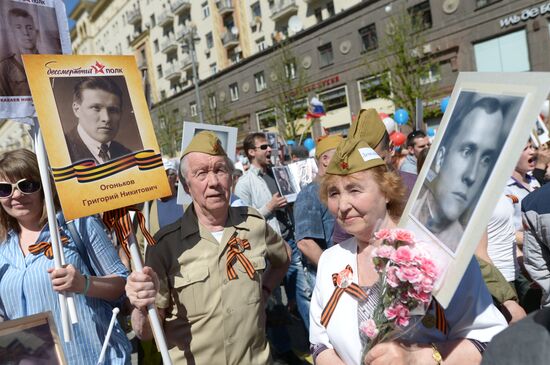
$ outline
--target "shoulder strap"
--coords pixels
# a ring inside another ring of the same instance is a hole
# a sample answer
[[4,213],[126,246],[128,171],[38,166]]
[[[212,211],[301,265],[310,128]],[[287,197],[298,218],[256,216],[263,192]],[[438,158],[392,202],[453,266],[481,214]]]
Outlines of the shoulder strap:
[[90,272],[93,276],[97,276],[97,274],[93,268],[91,264],[90,259],[88,252],[76,227],[73,221],[71,221],[66,223],[69,230],[77,248],[79,254],[88,268]]

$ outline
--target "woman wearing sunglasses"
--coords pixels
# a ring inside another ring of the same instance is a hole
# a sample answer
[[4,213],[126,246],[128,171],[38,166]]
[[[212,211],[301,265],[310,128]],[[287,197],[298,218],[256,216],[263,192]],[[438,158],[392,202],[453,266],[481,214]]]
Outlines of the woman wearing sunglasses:
[[[47,311],[52,311],[58,330],[62,332],[57,292],[74,293],[79,323],[73,326],[73,341],[62,343],[68,364],[96,364],[110,321],[113,305],[124,293],[124,287],[128,273],[118,256],[100,221],[92,216],[74,221],[75,231],[80,236],[74,240],[60,211],[59,203],[56,198],[55,204],[58,211],[57,217],[67,266],[55,270],[43,193],[41,187],[39,170],[35,154],[27,150],[21,149],[0,154],[0,315],[5,321]],[[131,347],[121,327],[116,324],[111,337],[104,364],[129,364]],[[95,273],[110,273],[104,276],[97,277]]]

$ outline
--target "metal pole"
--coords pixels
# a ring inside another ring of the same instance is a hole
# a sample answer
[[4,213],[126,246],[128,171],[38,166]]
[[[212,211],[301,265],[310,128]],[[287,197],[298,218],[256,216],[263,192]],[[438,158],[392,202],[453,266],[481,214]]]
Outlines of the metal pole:
[[424,125],[423,120],[423,108],[422,99],[418,98],[416,98],[416,119],[415,117],[416,123],[416,130],[424,130],[423,125]]
[[197,104],[199,119],[200,123],[204,123],[203,113],[201,99],[200,100],[199,80],[197,72],[196,61],[196,52],[194,42],[195,29],[191,28],[187,38],[188,48],[190,52],[192,64],[193,78],[195,93],[196,100]]

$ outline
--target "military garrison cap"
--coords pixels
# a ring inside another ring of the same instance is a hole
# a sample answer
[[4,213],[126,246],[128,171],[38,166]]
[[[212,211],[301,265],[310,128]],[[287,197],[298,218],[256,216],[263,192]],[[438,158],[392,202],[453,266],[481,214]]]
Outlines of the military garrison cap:
[[359,138],[349,137],[340,144],[330,162],[326,172],[327,174],[336,175],[348,175],[357,172],[370,169],[379,166],[385,166],[385,164],[381,157],[371,148],[365,140]]
[[352,124],[349,131],[349,136],[360,138],[367,142],[367,144],[373,148],[376,148],[381,141],[386,132],[386,128],[378,113],[375,109],[372,108],[368,109],[362,109],[357,118]]
[[330,150],[335,149],[336,149],[338,145],[342,142],[343,138],[341,135],[327,135],[329,136],[325,136],[318,139],[317,144],[315,151],[315,156],[318,160],[319,159],[321,155]]
[[191,152],[198,152],[205,153],[211,155],[226,155],[224,150],[219,139],[215,133],[211,131],[201,131],[194,136],[189,144],[182,154],[182,158],[186,155]]

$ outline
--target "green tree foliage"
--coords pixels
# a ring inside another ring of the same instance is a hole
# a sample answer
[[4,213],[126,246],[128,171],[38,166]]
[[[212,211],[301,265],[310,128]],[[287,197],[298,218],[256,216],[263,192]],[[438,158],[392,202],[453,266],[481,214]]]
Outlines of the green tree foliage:
[[374,90],[382,97],[390,99],[396,107],[406,109],[410,114],[409,124],[414,125],[415,121],[416,98],[426,101],[433,97],[436,90],[439,73],[439,65],[434,59],[431,52],[425,52],[426,41],[422,33],[428,26],[426,18],[421,14],[415,14],[404,8],[391,17],[386,24],[386,33],[382,39],[374,61],[372,55],[368,52],[365,60],[370,74],[391,75],[374,78],[377,83]]
[[157,113],[153,117],[153,125],[160,149],[163,156],[175,157],[178,156],[179,150],[181,146],[181,142],[183,122],[178,117],[177,113],[173,111],[169,111],[166,105],[160,105],[157,109]]

